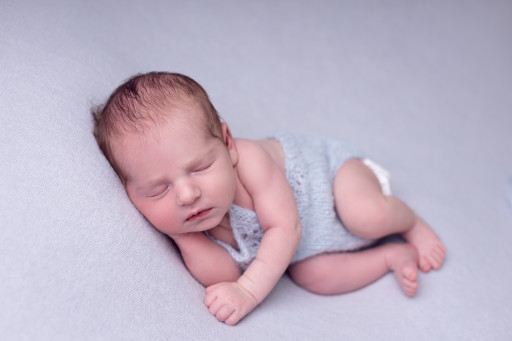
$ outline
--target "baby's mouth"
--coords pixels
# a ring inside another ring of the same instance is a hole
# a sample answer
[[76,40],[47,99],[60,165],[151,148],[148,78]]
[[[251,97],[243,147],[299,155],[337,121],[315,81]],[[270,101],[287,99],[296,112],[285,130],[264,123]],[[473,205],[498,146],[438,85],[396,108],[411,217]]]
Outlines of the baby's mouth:
[[209,209],[200,210],[196,212],[189,216],[186,220],[187,222],[192,221],[194,221],[202,218],[206,216],[212,209],[213,208],[207,208]]

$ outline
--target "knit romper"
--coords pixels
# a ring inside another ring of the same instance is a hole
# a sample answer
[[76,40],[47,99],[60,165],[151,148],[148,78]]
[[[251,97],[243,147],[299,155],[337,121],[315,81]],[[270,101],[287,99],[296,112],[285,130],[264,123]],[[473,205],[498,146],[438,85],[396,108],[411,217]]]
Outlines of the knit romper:
[[[286,178],[293,191],[302,225],[302,236],[297,249],[291,261],[292,264],[310,257],[325,253],[351,251],[371,245],[375,240],[365,239],[352,234],[344,227],[337,214],[335,208],[333,192],[333,184],[335,176],[343,163],[352,158],[362,158],[359,154],[349,146],[340,141],[323,137],[309,136],[301,136],[289,134],[279,134],[273,137],[281,144],[285,157]],[[226,243],[216,239],[207,233],[211,239],[226,249],[241,268],[245,270],[254,259],[264,232],[261,227],[255,212],[233,204],[229,209],[230,221],[234,237],[238,245],[238,250]],[[387,172],[366,158],[364,162],[375,172],[381,183],[384,194],[389,194],[389,176]]]

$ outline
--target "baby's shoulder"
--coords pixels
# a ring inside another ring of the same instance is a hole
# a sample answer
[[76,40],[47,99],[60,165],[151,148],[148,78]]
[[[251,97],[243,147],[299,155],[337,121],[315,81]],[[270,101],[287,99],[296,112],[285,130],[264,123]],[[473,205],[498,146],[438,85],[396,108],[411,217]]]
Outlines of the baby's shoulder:
[[244,169],[265,171],[271,171],[275,169],[282,171],[284,171],[284,155],[280,144],[277,140],[273,139],[254,140],[239,138],[241,139],[234,139],[239,157],[240,168]]
[[234,141],[238,152],[241,153],[250,153],[253,149],[258,147],[258,144],[256,140],[254,140],[243,138],[234,138]]
[[242,138],[235,138],[235,144],[238,156],[238,161],[237,168],[242,171],[249,170],[253,170],[265,165],[268,160],[268,154],[261,144],[258,140],[253,140]]

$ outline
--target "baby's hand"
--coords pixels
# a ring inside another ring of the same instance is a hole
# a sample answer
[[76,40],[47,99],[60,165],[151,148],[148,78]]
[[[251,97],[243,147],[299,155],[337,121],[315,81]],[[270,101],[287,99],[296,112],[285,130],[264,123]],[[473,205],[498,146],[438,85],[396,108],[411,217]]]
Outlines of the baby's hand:
[[234,325],[257,306],[259,303],[253,295],[244,288],[237,282],[222,282],[217,284],[207,287],[206,292],[206,296],[204,302],[209,309],[210,313],[216,317],[219,321],[224,322],[229,325]]

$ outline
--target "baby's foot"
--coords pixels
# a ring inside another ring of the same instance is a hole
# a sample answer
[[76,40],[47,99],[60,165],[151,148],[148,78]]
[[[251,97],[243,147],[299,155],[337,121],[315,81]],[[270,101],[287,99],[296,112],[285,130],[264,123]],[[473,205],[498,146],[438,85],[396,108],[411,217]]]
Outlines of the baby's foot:
[[419,255],[419,268],[424,272],[428,272],[433,268],[437,270],[440,268],[444,260],[446,252],[446,248],[439,238],[426,222],[424,222],[421,218],[417,217],[415,224],[410,230],[402,234],[403,237],[417,248]]
[[412,297],[416,294],[418,287],[417,277],[418,277],[417,265],[418,257],[418,253],[415,247],[410,244],[390,244],[390,251],[387,258],[389,268],[394,271],[394,273],[403,291],[407,296]]

